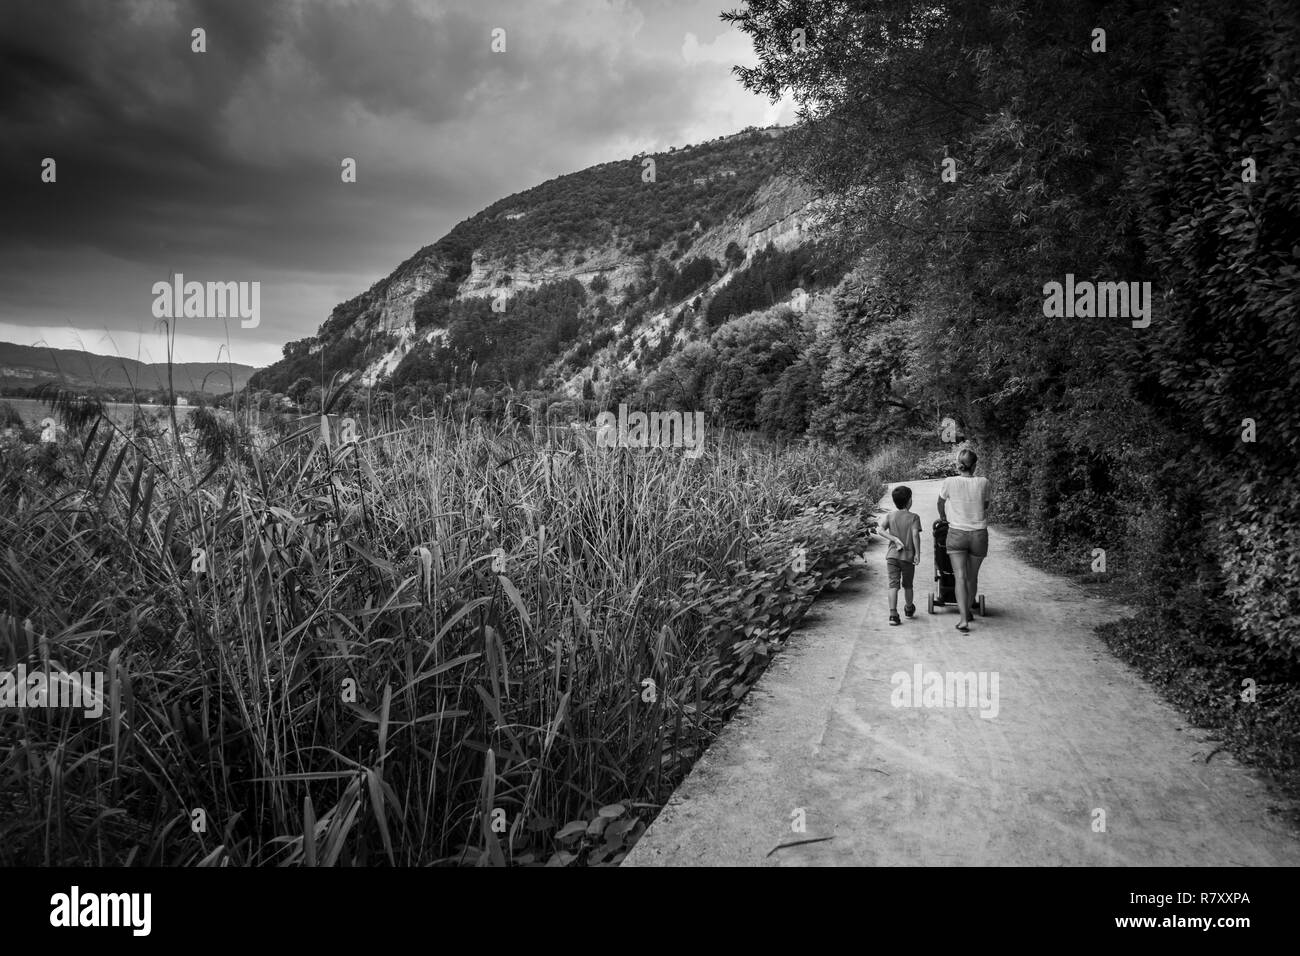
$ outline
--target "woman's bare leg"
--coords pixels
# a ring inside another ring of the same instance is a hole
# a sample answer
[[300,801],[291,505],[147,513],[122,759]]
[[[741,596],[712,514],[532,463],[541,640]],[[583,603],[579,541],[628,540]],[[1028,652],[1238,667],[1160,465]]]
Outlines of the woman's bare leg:
[[978,557],[971,554],[968,559],[969,600],[967,602],[967,606],[974,604],[978,601],[978,583],[979,569],[985,557]]
[[960,615],[959,625],[968,625],[970,620],[969,613],[969,600],[966,596],[967,590],[967,568],[968,552],[949,552],[950,561],[952,565],[955,581],[955,595]]

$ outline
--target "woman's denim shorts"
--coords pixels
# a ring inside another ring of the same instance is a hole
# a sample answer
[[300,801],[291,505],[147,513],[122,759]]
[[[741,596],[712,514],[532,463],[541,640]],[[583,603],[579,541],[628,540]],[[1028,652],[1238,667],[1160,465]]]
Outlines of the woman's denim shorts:
[[967,531],[949,528],[945,546],[948,553],[952,554],[962,552],[968,553],[973,557],[986,557],[988,553],[988,534],[987,529],[972,531]]

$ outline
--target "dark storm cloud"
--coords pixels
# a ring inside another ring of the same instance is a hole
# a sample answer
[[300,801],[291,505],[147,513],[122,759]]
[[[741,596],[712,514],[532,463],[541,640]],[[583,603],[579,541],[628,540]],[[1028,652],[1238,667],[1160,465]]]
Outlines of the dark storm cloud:
[[[0,54],[0,88],[20,90],[0,114],[0,136],[16,147],[5,151],[0,166],[6,182],[14,185],[5,237],[8,242],[61,245],[71,241],[106,247],[128,259],[157,244],[155,235],[173,233],[176,213],[206,195],[221,200],[221,183],[238,175],[243,161],[225,150],[217,127],[211,122],[230,95],[231,79],[260,58],[272,36],[267,6],[240,3],[183,5],[152,15],[117,4],[20,2]],[[210,22],[210,35],[235,37],[242,46],[212,52],[206,61],[189,51],[189,22]],[[58,161],[58,185],[43,185],[33,173],[46,155]]]
[[[721,31],[714,2],[623,2],[616,0],[413,2],[222,0],[103,2],[96,0],[22,0],[7,3],[0,55],[0,174],[6,186],[0,240],[0,327],[72,325],[143,330],[151,282],[175,270],[202,277],[261,280],[272,320],[243,340],[277,344],[312,333],[336,301],[355,294],[466,216],[508,193],[592,163],[685,141],[693,131],[729,132],[758,119],[725,108],[737,91],[724,62],[684,62],[681,43],[688,32],[710,39]],[[358,183],[342,185],[338,165],[344,156],[358,160]],[[496,55],[488,48],[493,27],[507,29],[507,53]],[[40,183],[41,161],[57,160],[58,184]],[[190,30],[206,30],[207,53],[191,52]]]
[[324,5],[304,8],[294,42],[299,53],[323,79],[327,95],[349,98],[379,116],[405,111],[426,122],[439,123],[462,114],[467,107],[464,92],[480,82],[491,64],[483,53],[485,36],[482,27],[463,15],[450,11],[435,21],[421,17],[411,5],[378,5],[361,17],[348,9]]

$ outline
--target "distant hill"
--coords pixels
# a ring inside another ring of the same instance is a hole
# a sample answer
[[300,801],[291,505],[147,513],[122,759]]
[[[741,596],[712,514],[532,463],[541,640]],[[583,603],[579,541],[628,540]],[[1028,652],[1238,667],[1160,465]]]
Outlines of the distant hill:
[[[817,255],[800,252],[816,205],[810,190],[779,172],[781,128],[743,132],[650,155],[640,154],[558,177],[495,202],[422,249],[365,292],[337,306],[315,335],[285,344],[282,359],[257,373],[249,387],[287,394],[299,383],[323,384],[336,373],[360,373],[361,384],[402,386],[466,378],[519,385],[550,379],[577,396],[601,370],[653,364],[729,317],[774,304],[795,286],[823,287],[830,277],[816,275]],[[791,257],[764,257],[769,246]]]
[[[67,349],[55,349],[0,342],[0,389],[31,388],[47,383],[56,383],[73,388],[136,389],[142,391],[166,390],[168,382],[168,366],[164,363],[144,363],[132,359]],[[230,392],[232,377],[235,390],[243,387],[257,368],[248,365],[217,363],[176,363],[170,368],[173,386],[177,392],[199,392],[216,395]]]

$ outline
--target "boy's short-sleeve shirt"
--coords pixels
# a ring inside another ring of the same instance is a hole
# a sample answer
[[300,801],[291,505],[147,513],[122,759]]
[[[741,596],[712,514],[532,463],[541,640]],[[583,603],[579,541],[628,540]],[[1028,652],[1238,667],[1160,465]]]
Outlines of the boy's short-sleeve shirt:
[[909,561],[915,557],[914,549],[910,546],[911,536],[914,529],[919,532],[921,524],[919,516],[913,512],[894,511],[886,514],[882,522],[883,530],[887,531],[905,542],[907,546],[901,549],[891,541],[885,556],[887,560],[893,558]]
[[983,501],[988,497],[988,478],[981,476],[969,476],[960,475],[944,478],[938,496],[946,502],[947,521],[952,529],[967,531],[984,530],[987,526]]

